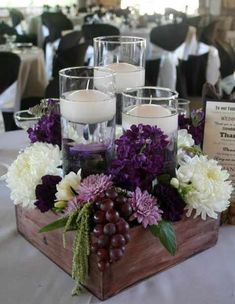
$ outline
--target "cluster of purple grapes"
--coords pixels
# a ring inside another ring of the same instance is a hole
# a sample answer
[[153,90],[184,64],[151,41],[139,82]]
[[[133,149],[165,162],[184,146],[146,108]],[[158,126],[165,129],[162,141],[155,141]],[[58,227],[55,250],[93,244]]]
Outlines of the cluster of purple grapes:
[[129,231],[129,225],[126,220],[129,218],[132,213],[132,209],[130,204],[125,196],[117,192],[114,188],[110,188],[112,189],[107,190],[104,198],[94,203],[94,212],[93,219],[94,225],[93,234],[94,238],[92,240],[91,251],[97,255],[98,268],[102,273],[109,267],[111,263],[115,262],[121,259],[123,255],[125,250],[125,246],[128,242],[130,238]]

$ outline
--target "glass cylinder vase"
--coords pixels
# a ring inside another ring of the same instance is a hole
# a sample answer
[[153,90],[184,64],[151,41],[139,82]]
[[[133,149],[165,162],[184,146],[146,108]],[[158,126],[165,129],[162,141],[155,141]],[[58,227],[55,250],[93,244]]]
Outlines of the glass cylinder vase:
[[177,101],[178,93],[165,88],[155,87],[140,87],[142,88],[130,89],[126,93],[122,93],[123,102],[122,119],[122,127],[124,131],[130,129],[132,125],[138,125],[140,124],[160,128],[163,133],[167,136],[166,138],[168,143],[163,152],[163,173],[166,174],[174,175],[177,162],[177,142],[178,120]]
[[111,69],[115,72],[116,82],[117,106],[117,116],[116,118],[117,124],[121,124],[121,111],[122,107],[121,102],[122,102],[121,93],[129,88],[133,88],[145,85],[145,63],[146,41],[144,38],[137,37],[121,36],[105,36],[101,37],[94,38],[94,62],[96,66],[102,66]]
[[105,173],[108,166],[113,157],[114,151],[115,127],[116,104],[115,91],[115,80],[114,73],[110,70],[98,67],[78,67],[61,70],[59,73],[60,77],[60,109],[61,115],[62,137],[63,167],[64,175],[71,171],[77,172],[81,168],[82,178],[92,174],[96,174]]

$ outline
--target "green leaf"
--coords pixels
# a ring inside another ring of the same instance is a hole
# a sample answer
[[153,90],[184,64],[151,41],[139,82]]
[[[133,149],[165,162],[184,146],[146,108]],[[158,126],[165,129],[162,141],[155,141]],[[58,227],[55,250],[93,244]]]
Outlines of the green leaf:
[[168,251],[171,255],[175,255],[176,253],[176,248],[177,246],[176,241],[176,237],[173,225],[170,222],[163,220],[156,225],[153,225],[149,226],[149,228],[151,232],[154,236],[158,237],[161,243]]
[[38,233],[47,232],[61,228],[63,228],[66,224],[68,220],[68,217],[65,217],[61,218],[45,226],[38,231],[40,232]]

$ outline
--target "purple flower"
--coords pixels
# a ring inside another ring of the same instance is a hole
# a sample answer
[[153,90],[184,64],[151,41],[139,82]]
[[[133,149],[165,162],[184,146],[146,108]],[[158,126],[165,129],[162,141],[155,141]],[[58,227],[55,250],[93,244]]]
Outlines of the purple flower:
[[165,220],[174,221],[178,221],[182,218],[181,217],[184,212],[185,203],[184,201],[179,194],[177,190],[170,185],[168,184],[158,184],[155,188],[155,189],[154,193],[160,206],[161,210],[163,210],[163,214],[162,216]]
[[157,224],[161,219],[162,210],[158,209],[157,202],[156,198],[149,194],[147,191],[141,192],[141,190],[138,186],[135,191],[132,194],[132,196],[129,200],[131,205],[133,209],[133,213],[131,217],[132,220],[132,218],[136,218],[138,222],[142,224],[145,228],[149,225]]
[[39,208],[42,213],[46,212],[54,207],[54,202],[56,198],[55,194],[56,194],[57,191],[56,186],[61,180],[61,176],[46,175],[41,178],[42,182],[42,184],[37,185],[35,191],[37,201],[34,204]]
[[194,140],[196,145],[200,145],[201,146],[203,139],[204,124],[205,120],[205,115],[202,109],[197,109],[199,110],[193,110],[191,113],[190,118],[185,118],[184,115],[179,115],[179,128],[182,129],[187,129],[188,131],[192,136]]
[[145,125],[139,124],[138,126],[134,125],[128,130],[115,142],[117,146],[117,158],[113,161],[109,172],[113,177],[115,183],[119,186],[132,191],[138,187],[144,190],[151,190],[152,182],[156,177],[158,175],[162,173],[164,161],[164,151],[168,144],[167,137],[160,129],[155,126]]
[[27,131],[29,135],[29,138],[32,143],[37,142],[43,142],[50,143],[56,145],[56,144],[60,146],[61,148],[61,130],[60,115],[52,112],[53,113],[43,115],[35,125],[33,128],[29,128]]
[[80,204],[81,206],[81,200],[80,202],[79,196],[76,196],[74,197],[68,201],[68,204],[64,211],[66,213],[64,214],[69,214],[74,212],[78,207]]
[[85,201],[93,201],[99,198],[104,196],[105,194],[104,192],[110,187],[111,187],[113,183],[111,180],[111,176],[108,176],[103,174],[97,175],[99,174],[95,175],[91,175],[84,179],[80,185],[79,186],[77,190],[79,194],[79,200],[84,202]]

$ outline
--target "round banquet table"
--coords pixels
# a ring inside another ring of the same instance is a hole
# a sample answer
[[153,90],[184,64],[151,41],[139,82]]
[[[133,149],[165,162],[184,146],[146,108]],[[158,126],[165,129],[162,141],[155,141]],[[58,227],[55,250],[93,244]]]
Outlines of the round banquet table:
[[[20,57],[21,61],[20,66],[17,82],[13,84],[1,95],[0,100],[0,108],[5,109],[12,109],[16,111],[20,109],[20,103],[23,98],[39,96],[38,97],[44,96],[45,89],[48,83],[45,66],[44,55],[43,50],[39,48],[33,46],[32,48],[18,49],[20,48],[15,48],[11,51],[16,54]],[[5,51],[4,45],[0,50]]]
[[[218,242],[216,246],[201,253],[163,272],[149,278],[127,289],[104,302],[111,304],[124,304],[128,303],[143,304],[227,304],[235,304],[235,226],[224,226],[220,229]],[[74,285],[73,280],[65,273],[17,233],[15,221],[14,207],[9,196],[9,191],[3,181],[0,181],[0,304],[49,304],[102,303],[97,298],[86,292],[79,297],[72,297],[70,293]],[[26,146],[28,140],[25,131],[14,131],[0,135],[0,161],[3,174],[4,168],[1,164],[9,164],[16,158],[18,151]]]

